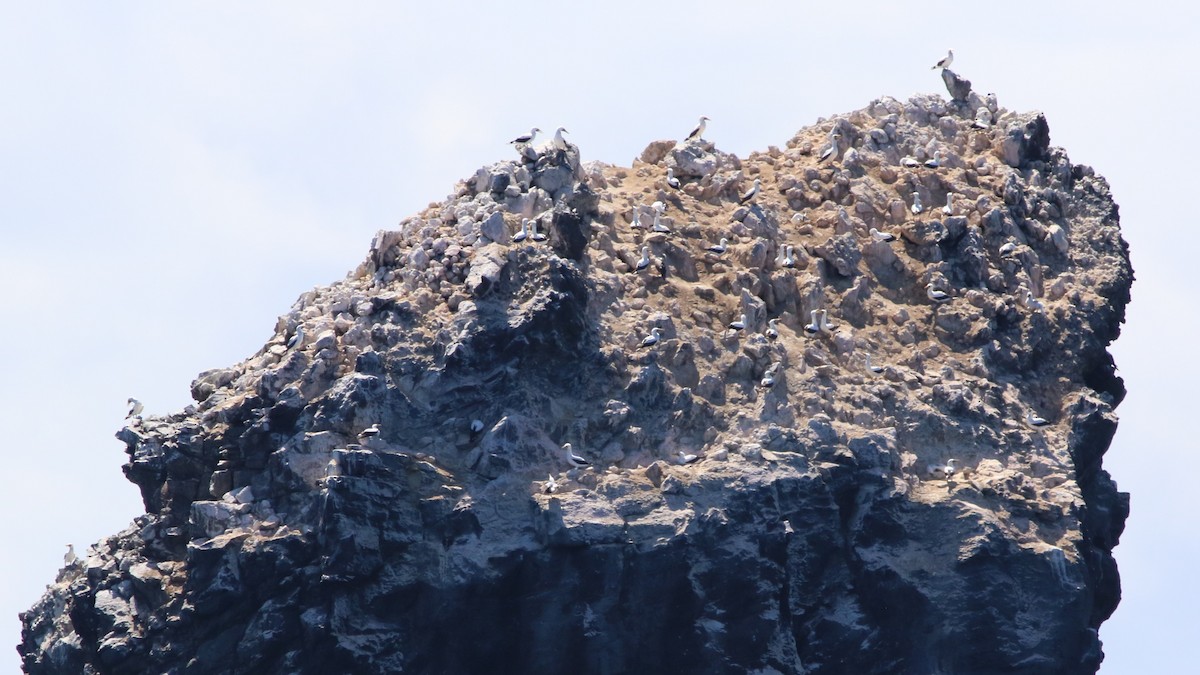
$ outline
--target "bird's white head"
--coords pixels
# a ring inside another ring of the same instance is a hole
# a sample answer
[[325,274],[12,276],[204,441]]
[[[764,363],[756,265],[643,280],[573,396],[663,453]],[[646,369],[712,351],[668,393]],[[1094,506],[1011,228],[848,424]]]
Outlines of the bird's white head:
[[571,133],[563,127],[559,127],[556,131],[556,134]]
[[711,121],[709,117],[703,115],[698,119],[703,122]]

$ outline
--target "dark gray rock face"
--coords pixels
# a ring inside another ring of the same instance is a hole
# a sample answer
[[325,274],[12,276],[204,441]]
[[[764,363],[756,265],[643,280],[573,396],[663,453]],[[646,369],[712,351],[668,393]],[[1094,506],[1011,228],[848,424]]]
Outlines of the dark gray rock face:
[[[376,236],[367,259],[347,280],[303,294],[259,353],[232,367],[206,371],[191,386],[197,404],[177,414],[135,421],[118,432],[147,511],[128,528],[90,547],[24,615],[20,652],[28,673],[928,673],[1094,673],[1102,658],[1098,630],[1121,598],[1113,556],[1130,504],[1102,466],[1125,389],[1105,348],[1118,336],[1133,276],[1105,181],[1050,146],[1045,119],[997,109],[995,128],[972,130],[973,112],[927,97],[903,103],[889,99],[799,132],[787,147],[741,160],[706,145],[654,145],[635,169],[580,164],[575,146],[484,167],[445,201]],[[648,207],[668,165],[696,183],[662,196],[671,234],[626,225],[627,205]],[[918,189],[957,212],[910,214],[907,203]],[[730,198],[749,174],[763,182],[752,211]],[[814,152],[836,127],[846,147],[819,167]],[[546,240],[510,241],[524,217],[546,225]],[[833,327],[810,334],[803,327],[815,309],[827,309]],[[900,163],[908,154],[942,159],[936,168]],[[952,297],[935,304],[923,288],[934,281]],[[895,231],[897,241],[873,241],[867,226]],[[797,252],[790,268],[776,260],[788,244]],[[591,466],[568,464],[564,442]],[[1050,420],[1037,429],[1024,422],[1032,411]],[[632,269],[644,246],[654,264]],[[730,245],[720,255],[706,248],[723,237]],[[659,342],[642,346],[652,326]]]

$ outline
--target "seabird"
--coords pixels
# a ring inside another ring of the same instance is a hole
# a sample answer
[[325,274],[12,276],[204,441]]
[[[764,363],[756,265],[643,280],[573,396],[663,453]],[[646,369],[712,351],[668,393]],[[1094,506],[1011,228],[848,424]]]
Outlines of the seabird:
[[934,475],[941,475],[945,478],[948,479],[952,477],[955,471],[954,465],[957,461],[957,459],[949,459],[944,465],[933,465],[929,466],[929,472]]
[[951,300],[951,295],[939,289],[935,288],[932,282],[926,285],[927,292],[927,296],[929,299],[939,303]]
[[764,333],[768,339],[773,340],[777,339],[779,335],[776,324],[778,320],[777,318],[768,319],[768,326]]
[[677,190],[681,188],[681,184],[678,178],[674,176],[673,168],[668,167],[667,171],[666,182],[668,186]]
[[571,443],[565,443],[562,447],[567,462],[574,467],[578,468],[590,466],[591,463],[585,459],[573,453]]
[[656,212],[651,230],[655,232],[666,233],[670,233],[670,229],[661,222],[661,218],[660,214]]
[[992,125],[993,117],[991,112],[986,106],[982,106],[977,109],[975,118],[971,125],[972,128],[979,129],[988,129]]
[[651,328],[651,334],[641,341],[641,347],[644,348],[655,345],[660,340],[661,334],[660,336],[661,330],[657,327]]
[[324,478],[328,479],[334,477],[342,475],[341,465],[337,456],[333,456],[326,465],[324,474]]
[[917,160],[910,156],[906,156],[899,161],[901,165],[907,168],[915,168],[920,166],[920,164]]
[[867,353],[865,356],[865,366],[868,371],[876,374],[881,373],[884,369],[880,366],[872,364],[871,354]]
[[696,462],[698,459],[698,455],[686,453],[682,450],[677,453],[678,457],[677,461],[679,465],[685,465]]
[[559,486],[557,482],[552,475],[548,474],[548,480],[544,483],[543,490],[546,494],[553,494],[557,491]]
[[651,260],[648,246],[643,246],[641,254],[642,256],[635,267],[636,271],[641,271],[647,268],[650,264]]
[[474,419],[470,425],[470,430],[473,434],[477,434],[481,432],[484,428],[484,424],[482,420],[478,419]]
[[287,348],[290,349],[294,347],[302,347],[305,338],[304,335],[304,325],[298,326],[294,335],[287,343]]
[[738,320],[732,322],[727,326],[731,329],[738,331],[742,330],[746,327],[747,319],[746,314],[743,313]]
[[517,146],[531,144],[536,136],[536,135],[542,131],[536,127],[531,129],[530,134],[521,135],[509,142]]
[[946,194],[946,202],[942,210],[945,215],[950,216],[954,214],[953,201],[954,193],[951,192]]
[[827,149],[823,151],[819,159],[819,163],[828,159],[836,154],[838,147],[837,141],[842,136],[834,130],[829,137],[830,145]]
[[651,207],[656,213],[660,215],[665,213],[667,206],[661,201],[656,201],[652,203]]
[[795,259],[793,256],[794,247],[788,244],[785,248],[785,254],[781,264],[785,267],[792,268],[795,266]]
[[365,443],[370,440],[379,437],[381,430],[379,424],[375,423],[365,429],[358,434],[358,438],[361,442]]
[[935,151],[934,156],[924,162],[924,166],[928,168],[936,168],[940,167],[941,157],[940,159],[941,154],[940,149],[939,151]]
[[63,558],[64,564],[68,566],[73,565],[77,561],[77,557],[72,544],[68,542],[67,549],[68,549]]
[[1049,425],[1049,421],[1041,417],[1036,415],[1031,411],[1027,411],[1026,421],[1029,426],[1036,428],[1043,427]]
[[633,215],[631,223],[631,228],[641,228],[642,224],[640,218],[640,208],[635,207],[633,211]]
[[870,235],[875,241],[882,242],[891,242],[896,240],[896,236],[890,233],[881,232],[875,228],[871,227],[869,231]]
[[513,236],[513,242],[519,242],[524,241],[529,235],[529,218],[523,218],[522,221],[521,231]]
[[538,231],[538,220],[530,220],[530,238],[534,241],[543,241],[547,239],[546,235]]
[[1041,312],[1044,308],[1044,304],[1033,295],[1031,291],[1027,291],[1024,299],[1024,303],[1027,308],[1035,312]]
[[837,329],[836,325],[829,323],[827,310],[822,309],[820,312],[820,329],[822,332],[831,333]]
[[768,370],[764,375],[760,381],[760,385],[764,388],[770,388],[774,386],[775,382],[774,373]]
[[952,49],[949,49],[946,57],[937,62],[931,69],[935,69],[942,68],[942,69],[949,68],[953,61],[954,57]]
[[821,310],[815,309],[810,311],[810,323],[804,326],[804,329],[807,333],[815,335],[821,331],[821,323],[819,315]]
[[1012,254],[1016,251],[1017,247],[1016,243],[1010,241],[1001,246],[999,250],[1000,255],[1005,256]]
[[142,403],[134,398],[131,397],[126,400],[129,407],[126,419],[140,416],[145,408]]
[[708,251],[718,254],[722,254],[726,252],[728,242],[727,238],[721,238],[719,244],[714,245],[707,247]]
[[919,192],[915,191],[914,190],[913,195],[914,200],[910,210],[914,215],[920,214],[923,210],[923,206],[920,197]]
[[706,128],[706,122],[711,120],[706,116],[700,116],[698,125],[688,134],[684,142],[689,142],[703,139],[701,138]]
[[567,148],[567,143],[562,136],[563,133],[569,133],[565,128],[559,127],[556,131],[553,140],[553,144],[554,148],[564,152]]
[[761,179],[755,177],[752,187],[743,194],[739,199],[739,203],[743,204],[755,197],[759,191],[761,186]]

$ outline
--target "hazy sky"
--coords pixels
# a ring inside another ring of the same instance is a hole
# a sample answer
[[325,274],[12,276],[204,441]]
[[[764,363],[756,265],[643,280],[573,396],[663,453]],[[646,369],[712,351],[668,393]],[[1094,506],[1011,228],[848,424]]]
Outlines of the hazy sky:
[[1131,497],[1133,512],[1117,555],[1123,578],[1124,602],[1101,632],[1107,654],[1104,675],[1181,672],[1192,666],[1200,603],[1200,528],[1185,504],[1200,458],[1190,427],[1198,359],[1179,335],[1196,334],[1199,284],[1191,265],[1198,241],[1188,149],[1195,141],[1198,9],[1185,2],[816,3],[792,2],[562,2],[452,3],[253,3],[2,3],[0,9],[0,317],[0,351],[7,359],[0,408],[10,480],[0,497],[6,516],[0,520],[0,671],[16,668],[17,613],[29,607],[54,577],[67,541],[81,548],[125,527],[142,509],[138,491],[122,477],[123,445],[114,439],[130,395],[143,399],[150,414],[174,411],[189,403],[189,382],[202,370],[229,365],[255,352],[299,294],[342,277],[365,257],[372,235],[444,196],[480,165],[512,156],[508,140],[531,127],[567,127],[586,158],[627,165],[649,141],[686,134],[701,113],[713,118],[705,137],[740,155],[780,144],[816,118],[859,108],[880,96],[945,91],[931,65],[954,47],[954,69],[1009,109],[1045,111],[1053,143],[1110,179],[1137,274],[1126,331],[1113,350],[1131,393],[1120,408],[1121,428],[1104,464]]

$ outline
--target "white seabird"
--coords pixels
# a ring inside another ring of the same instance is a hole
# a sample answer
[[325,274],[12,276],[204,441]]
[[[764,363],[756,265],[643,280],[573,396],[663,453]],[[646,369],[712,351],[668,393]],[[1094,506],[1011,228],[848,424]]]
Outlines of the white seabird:
[[821,331],[830,334],[837,329],[837,325],[829,323],[827,310],[823,309],[820,312],[820,324],[819,326]]
[[838,145],[838,139],[840,139],[841,135],[835,131],[830,133],[829,140],[830,143],[829,147],[824,150],[820,156],[818,162],[822,162],[832,157],[837,153]]
[[559,127],[556,131],[553,140],[553,147],[558,150],[563,151],[567,150],[567,143],[562,136],[563,133],[570,133],[565,128]]
[[699,457],[695,454],[686,453],[682,450],[677,453],[678,457],[677,462],[680,465],[685,465],[696,462]]
[[760,386],[768,389],[774,386],[775,382],[774,373],[769,371],[763,374],[764,375],[760,381]]
[[543,241],[547,239],[546,235],[538,231],[538,220],[534,219],[530,221],[530,238],[534,241]]
[[327,479],[343,475],[340,462],[337,456],[333,456],[325,466],[324,474],[324,478]]
[[700,116],[698,125],[688,134],[684,142],[689,142],[701,140],[706,127],[706,122],[711,120],[706,116]]
[[939,150],[934,152],[934,156],[924,162],[924,166],[928,168],[936,168],[940,167],[941,159],[941,151]]
[[484,428],[484,424],[482,420],[478,419],[474,419],[471,423],[469,428],[473,434],[477,434],[481,432]]
[[304,333],[304,326],[300,324],[297,328],[295,333],[292,338],[288,341],[287,346],[288,350],[294,347],[302,347],[305,338]]
[[954,193],[950,192],[946,194],[946,202],[942,209],[943,214],[950,216],[954,215],[953,201]]
[[954,458],[947,460],[946,464],[938,465],[929,465],[929,471],[931,475],[940,475],[947,479],[951,478],[955,472],[954,464],[958,461]]
[[873,240],[880,242],[892,242],[896,240],[896,236],[890,233],[882,232],[873,227],[868,230]]
[[747,322],[747,317],[745,313],[741,314],[739,319],[732,322],[727,326],[733,330],[740,331],[746,328]]
[[752,187],[743,194],[741,196],[739,200],[739,204],[743,204],[755,197],[759,191],[761,186],[761,179],[755,177]]
[[1044,304],[1033,295],[1031,291],[1027,291],[1024,300],[1024,305],[1033,312],[1041,312],[1044,308]]
[[77,561],[77,557],[72,544],[68,542],[67,547],[67,552],[65,553],[63,558],[64,564],[68,566],[73,565]]
[[562,447],[566,460],[570,464],[574,467],[578,468],[590,466],[590,462],[573,452],[572,447],[570,443],[565,443]]
[[927,295],[929,299],[939,303],[951,300],[952,296],[946,292],[936,288],[932,282],[926,285]]
[[129,407],[127,414],[126,419],[137,417],[141,415],[144,409],[143,403],[134,398],[131,397],[126,400]]
[[631,223],[631,228],[641,228],[642,226],[640,215],[640,210],[638,207],[634,207],[633,212]]
[[666,225],[662,224],[661,219],[661,215],[656,212],[651,230],[655,232],[666,233],[670,233],[670,229]]
[[651,328],[651,334],[642,340],[640,346],[643,348],[649,347],[657,344],[661,337],[661,329],[657,327]]
[[771,340],[775,340],[780,336],[776,325],[778,320],[777,318],[768,319],[768,325],[764,333],[767,338]]
[[728,241],[727,238],[721,238],[718,244],[707,247],[708,251],[718,254],[724,254],[727,250]]
[[810,311],[810,323],[804,326],[804,329],[807,333],[815,335],[821,331],[821,325],[820,314],[821,310],[815,309]]
[[788,244],[785,248],[785,254],[782,261],[782,266],[789,268],[795,267],[795,259],[793,255],[794,246]]
[[542,131],[536,127],[531,129],[530,133],[519,136],[511,141],[510,144],[518,145],[519,146],[531,144],[536,136],[536,135]]
[[520,232],[519,232],[513,236],[513,242],[520,242],[525,240],[529,235],[529,218],[522,218],[522,223]]
[[673,168],[668,167],[667,171],[666,182],[668,186],[676,190],[680,189],[681,185],[680,180],[674,176]]
[[635,271],[641,271],[647,268],[651,262],[649,246],[643,246],[641,253],[641,258],[635,266]]
[[358,438],[361,442],[365,443],[380,436],[381,432],[379,424],[375,423],[363,430],[358,434]]
[[871,354],[867,353],[865,356],[865,367],[868,371],[876,374],[880,373],[884,370],[883,367],[873,364]]
[[931,69],[936,69],[940,68],[943,69],[949,68],[953,61],[954,57],[952,49],[951,48],[948,52],[947,56],[937,62]]
[[1026,422],[1029,426],[1036,428],[1043,427],[1049,425],[1049,421],[1041,417],[1036,415],[1031,411],[1027,411]]
[[1001,246],[999,250],[1000,255],[1005,256],[1011,255],[1016,252],[1017,247],[1016,243],[1010,241]]
[[989,129],[992,125],[993,117],[991,112],[986,106],[982,106],[977,109],[975,118],[971,125],[971,128],[978,129]]
[[559,486],[557,482],[551,474],[548,474],[548,480],[544,483],[543,487],[543,491],[547,494],[553,494],[557,491]]
[[661,215],[665,213],[667,207],[664,202],[660,201],[656,201],[651,204],[651,208],[658,214]]
[[907,168],[915,168],[920,166],[920,164],[917,160],[910,156],[906,156],[899,161],[901,165]]
[[915,191],[914,190],[913,195],[914,200],[910,210],[914,215],[920,214],[923,210],[923,204],[922,204],[919,192]]

